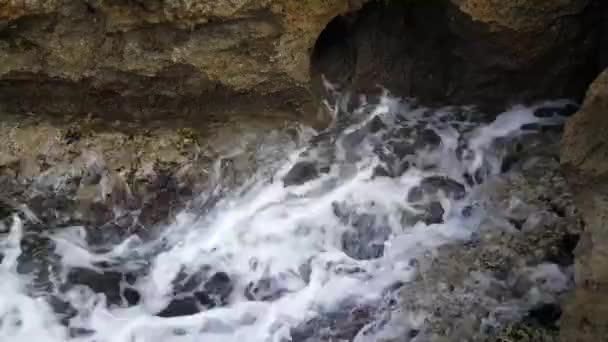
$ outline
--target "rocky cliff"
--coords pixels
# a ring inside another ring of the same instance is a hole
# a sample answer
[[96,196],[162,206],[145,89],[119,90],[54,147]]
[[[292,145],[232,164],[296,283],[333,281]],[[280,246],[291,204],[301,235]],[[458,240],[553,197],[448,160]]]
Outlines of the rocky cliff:
[[4,0],[0,4],[0,110],[56,114],[75,113],[92,113],[115,118],[149,119],[154,118],[210,118],[236,112],[250,114],[302,113],[311,101],[307,91],[309,54],[320,32],[333,17],[358,8],[357,1],[242,0],[232,1],[92,0],[53,0],[49,1]]
[[[384,87],[397,95],[416,98],[425,105],[477,105],[491,116],[507,105],[563,97],[581,100],[589,83],[608,63],[608,4],[601,0],[445,0],[439,1],[301,0],[0,0],[0,189],[0,212],[18,199],[34,208],[53,209],[52,221],[78,221],[82,216],[106,220],[117,200],[124,206],[142,207],[144,223],[156,224],[167,218],[169,210],[184,207],[196,184],[206,183],[208,175],[196,170],[207,168],[227,138],[219,139],[224,129],[246,118],[258,126],[277,127],[294,120],[325,126],[328,120],[319,109],[319,101],[327,98],[326,79],[341,89],[372,94]],[[568,306],[562,322],[562,341],[600,341],[608,335],[608,306],[603,298],[608,297],[608,235],[604,226],[608,212],[608,72],[604,72],[589,88],[582,108],[569,122],[564,137],[562,163],[587,227],[577,250],[576,277],[578,288]],[[74,199],[50,199],[47,178],[69,180],[66,190]],[[125,195],[117,199],[108,199],[107,186]],[[242,130],[226,134],[236,141]]]
[[582,108],[568,123],[564,136],[562,162],[575,194],[577,205],[582,212],[586,225],[583,237],[577,248],[576,277],[578,288],[571,301],[562,325],[564,341],[580,342],[593,341],[608,341],[608,267],[608,230],[606,224],[608,213],[608,137],[606,133],[608,129],[608,71],[604,71],[594,82],[589,89]]
[[506,104],[550,97],[581,97],[585,85],[593,78],[596,68],[598,7],[602,1],[572,0],[550,2],[536,1],[453,0],[449,1],[281,0],[196,1],[178,0],[51,0],[45,1],[5,0],[0,3],[0,110],[7,112],[31,112],[41,114],[94,114],[109,118],[144,120],[156,119],[211,120],[237,114],[275,116],[296,115],[301,119],[316,121],[315,105],[309,94],[311,77],[314,92],[322,97],[321,75],[355,91],[369,91],[381,85],[402,96],[413,96],[428,104],[474,104],[498,110]]

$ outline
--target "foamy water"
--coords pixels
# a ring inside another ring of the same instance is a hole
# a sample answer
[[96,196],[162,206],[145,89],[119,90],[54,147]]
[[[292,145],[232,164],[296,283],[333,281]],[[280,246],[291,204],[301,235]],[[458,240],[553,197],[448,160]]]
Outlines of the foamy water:
[[[375,341],[398,337],[410,342],[424,322],[407,314],[407,308],[399,308],[400,315],[389,318],[382,316],[392,309],[388,303],[401,284],[406,283],[416,275],[416,259],[440,246],[469,240],[486,214],[482,209],[464,215],[477,185],[500,171],[508,142],[526,132],[520,128],[527,124],[556,125],[564,120],[557,116],[542,118],[533,116],[534,108],[517,107],[498,116],[495,121],[484,124],[466,120],[466,110],[456,108],[436,110],[409,107],[407,103],[386,96],[377,104],[365,104],[346,116],[335,129],[313,139],[310,144],[292,152],[287,160],[276,159],[238,189],[231,191],[203,215],[194,211],[184,211],[152,241],[143,241],[135,236],[105,250],[87,244],[85,227],[67,227],[51,237],[56,260],[52,268],[49,289],[33,291],[34,274],[17,273],[24,224],[15,216],[11,230],[0,242],[3,257],[0,270],[0,341],[110,341],[114,342],[153,341],[269,341],[308,341],[311,332],[327,325],[313,323],[320,319],[335,320],[328,329],[340,330],[340,313],[361,311],[363,324],[353,334],[353,341]],[[83,285],[70,284],[71,271],[84,269],[99,273],[116,272],[119,297],[114,298]],[[555,102],[552,106],[564,106],[568,102]],[[279,150],[286,146],[263,146]],[[65,310],[56,308],[59,301]]]

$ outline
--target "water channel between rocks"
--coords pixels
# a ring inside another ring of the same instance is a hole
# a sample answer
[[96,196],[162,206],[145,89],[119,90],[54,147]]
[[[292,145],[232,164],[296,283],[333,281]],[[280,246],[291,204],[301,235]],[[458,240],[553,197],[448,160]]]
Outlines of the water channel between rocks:
[[[263,342],[310,341],[475,341],[499,334],[512,323],[524,321],[550,331],[559,314],[559,301],[572,286],[572,250],[581,229],[557,161],[560,129],[574,105],[566,101],[545,102],[533,107],[513,107],[491,120],[482,120],[480,114],[469,108],[426,109],[386,95],[374,99],[362,97],[354,109],[337,102],[334,127],[313,136],[307,128],[300,129],[302,144],[278,139],[257,147],[256,155],[265,164],[238,187],[221,192],[223,166],[229,155],[219,159],[211,179],[216,187],[207,187],[190,208],[181,211],[172,222],[145,237],[133,234],[113,243],[92,238],[90,226],[73,226],[33,233],[28,228],[36,219],[24,208],[2,222],[7,229],[0,241],[0,341],[125,341],[258,341]],[[25,248],[23,240],[32,236],[44,241],[44,251]]]

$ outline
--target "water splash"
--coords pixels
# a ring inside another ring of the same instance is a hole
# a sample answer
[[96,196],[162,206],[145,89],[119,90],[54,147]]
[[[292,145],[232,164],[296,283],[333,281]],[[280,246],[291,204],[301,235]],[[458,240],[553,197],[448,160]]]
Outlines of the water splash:
[[[56,256],[48,293],[38,294],[30,292],[31,275],[16,272],[24,226],[16,216],[10,232],[1,242],[0,287],[0,340],[25,341],[258,341],[272,342],[334,340],[379,341],[397,336],[413,341],[425,320],[395,303],[396,290],[417,274],[417,259],[443,245],[473,238],[486,212],[479,210],[470,212],[472,191],[484,180],[500,172],[509,142],[526,133],[526,125],[551,126],[564,123],[559,116],[536,118],[533,108],[515,107],[488,124],[471,121],[469,109],[449,108],[438,110],[416,108],[399,99],[383,96],[377,105],[361,98],[361,106],[350,112],[336,107],[336,126],[312,138],[307,147],[294,151],[280,167],[268,166],[241,187],[222,193],[220,181],[213,189],[215,198],[202,212],[184,211],[153,240],[143,241],[135,235],[106,250],[88,244],[84,227],[66,228],[51,236]],[[559,270],[546,266],[534,274],[546,273],[563,283]],[[565,106],[569,102],[555,102],[550,106]],[[276,160],[261,159],[272,166]]]

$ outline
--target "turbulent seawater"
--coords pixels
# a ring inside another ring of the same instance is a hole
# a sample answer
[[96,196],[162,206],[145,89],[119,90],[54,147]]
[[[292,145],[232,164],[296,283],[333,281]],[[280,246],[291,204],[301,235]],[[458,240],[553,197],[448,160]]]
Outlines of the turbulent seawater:
[[[27,221],[35,218],[15,215],[10,231],[0,241],[0,341],[125,341],[240,341],[280,342],[289,341],[422,341],[425,320],[408,314],[408,308],[399,303],[399,289],[417,276],[417,259],[445,245],[462,243],[473,239],[488,212],[475,206],[473,198],[479,185],[505,170],[505,161],[514,150],[514,142],[525,134],[564,123],[558,109],[571,104],[565,101],[541,104],[545,115],[533,115],[539,107],[516,107],[501,114],[493,121],[478,120],[479,114],[466,108],[425,109],[385,95],[372,104],[363,97],[356,108],[347,111],[339,103],[335,108],[336,119],[333,128],[306,139],[304,146],[264,145],[257,151],[266,164],[238,188],[226,192],[202,193],[199,199],[200,207],[179,213],[173,223],[145,239],[133,235],[120,242],[91,244],[84,227],[69,227],[52,231],[45,269],[19,267],[24,257],[20,242],[27,232]],[[564,286],[558,273],[555,286]]]

